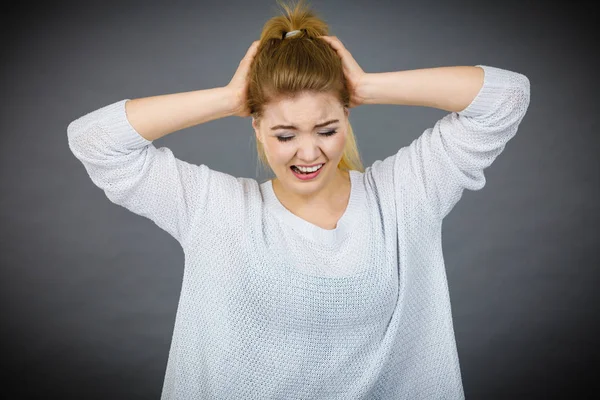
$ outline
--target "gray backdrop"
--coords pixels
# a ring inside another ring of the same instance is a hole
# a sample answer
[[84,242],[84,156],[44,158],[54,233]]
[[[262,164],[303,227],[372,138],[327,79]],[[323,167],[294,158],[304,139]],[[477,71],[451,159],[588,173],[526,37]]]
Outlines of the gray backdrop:
[[[81,115],[119,100],[227,85],[251,42],[259,37],[263,23],[278,11],[275,0],[170,2],[89,2],[23,6],[4,15],[3,36],[1,134],[1,285],[3,390],[10,398],[155,399],[160,395],[183,272],[184,256],[178,243],[148,220],[111,203],[93,183],[67,146],[67,124]],[[474,2],[321,1],[310,2],[331,26],[331,34],[339,37],[367,73],[440,66],[485,64],[524,73],[531,81],[531,104],[517,134],[487,172],[484,190],[466,193],[444,222],[443,241],[461,369],[467,399],[542,398],[589,389],[598,371],[598,301],[594,291],[598,283],[598,181],[597,65],[591,40],[592,9],[572,2],[534,7],[522,2]],[[232,117],[190,128],[154,141],[157,147],[168,146],[180,158],[237,176],[267,179],[265,173],[258,174],[251,119]],[[445,114],[442,110],[385,105],[369,105],[352,109],[351,118],[365,167],[408,144]]]

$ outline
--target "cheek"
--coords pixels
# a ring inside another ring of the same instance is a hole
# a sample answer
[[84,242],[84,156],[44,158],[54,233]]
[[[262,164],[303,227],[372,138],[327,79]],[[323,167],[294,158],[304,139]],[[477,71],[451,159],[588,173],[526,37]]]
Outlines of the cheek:
[[287,164],[294,155],[293,146],[287,146],[277,143],[272,143],[267,150],[269,160],[273,164]]
[[334,139],[331,142],[331,149],[332,153],[341,154],[343,153],[345,147],[346,141],[346,137],[345,132],[344,134],[336,135]]

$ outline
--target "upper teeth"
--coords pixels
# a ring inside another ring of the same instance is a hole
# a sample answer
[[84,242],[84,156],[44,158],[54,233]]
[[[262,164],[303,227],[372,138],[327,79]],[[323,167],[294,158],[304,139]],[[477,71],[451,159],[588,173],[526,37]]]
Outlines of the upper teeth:
[[303,172],[313,172],[317,170],[322,167],[323,164],[318,165],[313,167],[304,167],[296,166],[297,168]]

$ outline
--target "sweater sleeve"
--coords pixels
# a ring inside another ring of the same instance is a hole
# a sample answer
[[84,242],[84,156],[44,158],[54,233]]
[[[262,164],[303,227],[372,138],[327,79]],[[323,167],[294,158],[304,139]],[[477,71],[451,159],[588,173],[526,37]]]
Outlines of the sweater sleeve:
[[426,201],[437,217],[441,219],[446,217],[462,196],[464,189],[479,190],[483,188],[486,182],[484,172],[504,149],[508,141],[513,138],[529,106],[530,94],[530,84],[527,76],[514,72],[489,66],[477,65],[484,70],[484,84],[470,105],[462,111],[447,114],[404,149],[405,161],[399,153],[394,164],[396,177],[400,174],[399,169],[409,168],[424,193]]
[[141,136],[130,124],[126,116],[125,105],[127,98],[94,111],[71,122],[67,129],[69,147],[76,158],[81,161],[94,184],[104,191],[110,201],[152,221],[181,243],[185,240],[195,214],[202,211],[207,201],[208,183],[211,170],[205,165],[194,165],[176,158],[170,149],[163,147],[157,148],[148,140]]

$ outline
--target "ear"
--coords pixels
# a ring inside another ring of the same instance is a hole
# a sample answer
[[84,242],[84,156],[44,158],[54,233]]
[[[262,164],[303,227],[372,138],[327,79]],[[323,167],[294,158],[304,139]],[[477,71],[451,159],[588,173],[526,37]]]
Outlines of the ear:
[[259,129],[259,121],[253,117],[252,118],[252,126],[255,131],[256,139],[262,143],[262,140]]

